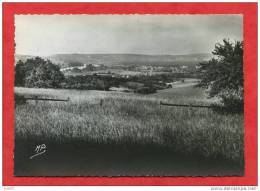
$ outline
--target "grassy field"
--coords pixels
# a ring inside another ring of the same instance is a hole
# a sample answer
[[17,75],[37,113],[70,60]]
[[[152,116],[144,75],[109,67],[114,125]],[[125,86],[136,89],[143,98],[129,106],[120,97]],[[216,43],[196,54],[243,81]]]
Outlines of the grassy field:
[[[165,101],[175,103],[194,103],[207,104],[215,100],[207,100],[205,92],[200,89],[195,89],[191,86],[185,85],[161,91],[155,94],[147,95],[140,95],[127,93],[96,91],[63,90],[41,89],[15,88],[15,92],[24,95],[39,95],[43,97],[70,98],[70,102],[57,102],[29,101],[25,104],[16,106],[15,112],[16,158],[15,169],[16,175],[118,175],[174,175],[228,175],[242,175],[244,159],[243,140],[244,136],[243,119],[243,114],[221,114],[208,109],[185,108],[160,106],[159,101]],[[38,162],[46,159],[46,155],[37,160],[37,165],[31,161],[32,166],[28,167],[27,155],[33,152],[33,145],[44,143],[50,148],[48,158],[56,160],[57,156],[52,158],[51,153],[56,153],[60,150],[59,156],[64,156],[71,161],[70,154],[73,149],[77,148],[73,155],[79,155],[77,164],[81,162],[85,164],[86,160],[93,166],[100,166],[93,169],[84,167],[79,169],[74,165],[69,170],[67,164],[62,166],[63,172],[52,172],[45,162],[42,168],[49,168],[48,172],[40,170]],[[101,154],[112,155],[110,166],[111,173],[108,169],[107,161],[98,161],[105,157]],[[163,167],[156,167],[153,171],[151,165],[155,166],[162,161],[162,157],[156,161],[157,155],[162,156],[167,164]],[[204,168],[195,169],[200,163],[206,164],[204,174],[199,171]],[[143,160],[150,161],[153,157],[153,161],[146,169]],[[125,165],[120,165],[124,159],[129,167],[124,172]],[[132,172],[131,169],[140,169],[140,163],[145,170]],[[106,173],[97,171],[102,168],[106,169]],[[129,153],[131,153],[133,162],[129,161]],[[198,158],[198,162],[191,161],[191,158]],[[232,170],[226,169],[228,165]],[[212,161],[208,165],[206,161]],[[89,159],[91,154],[93,160]],[[101,105],[99,100],[103,100]],[[148,160],[144,158],[150,156]],[[114,172],[115,168],[119,170]],[[178,164],[182,161],[182,165]]]

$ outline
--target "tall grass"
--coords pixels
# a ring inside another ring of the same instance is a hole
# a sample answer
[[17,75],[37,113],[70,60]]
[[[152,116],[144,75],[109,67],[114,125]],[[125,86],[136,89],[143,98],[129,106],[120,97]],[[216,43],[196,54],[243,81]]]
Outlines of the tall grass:
[[[84,91],[54,90],[37,90],[38,94],[49,96],[70,97],[72,101],[63,103],[51,102],[38,102],[30,101],[26,104],[17,106],[15,112],[15,129],[16,137],[26,139],[34,138],[40,140],[56,142],[84,141],[105,144],[138,145],[155,145],[170,148],[174,151],[190,156],[197,155],[210,158],[220,158],[230,160],[242,164],[244,159],[243,154],[243,115],[239,114],[227,114],[223,115],[208,109],[180,108],[160,106],[158,96],[140,96],[133,94],[127,94],[112,92]],[[28,90],[20,88],[15,90],[19,93],[35,94],[36,90]],[[176,97],[171,101],[186,103],[188,98]],[[99,104],[100,99],[104,100],[102,106]],[[188,101],[192,101],[192,94],[191,96]]]

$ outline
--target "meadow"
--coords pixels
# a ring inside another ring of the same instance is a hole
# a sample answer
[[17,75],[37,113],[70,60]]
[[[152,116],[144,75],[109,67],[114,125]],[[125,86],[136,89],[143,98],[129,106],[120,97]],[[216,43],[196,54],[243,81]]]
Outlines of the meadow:
[[[222,114],[206,108],[193,108],[171,107],[159,105],[160,101],[175,103],[192,104],[196,103],[207,105],[218,100],[210,100],[206,98],[206,94],[203,90],[194,88],[191,84],[159,91],[155,94],[145,95],[108,91],[47,89],[15,88],[15,93],[27,96],[36,95],[47,98],[70,98],[69,102],[29,101],[25,104],[15,106],[15,136],[16,140],[15,157],[15,172],[16,176],[59,175],[76,175],[81,176],[88,175],[114,176],[123,175],[160,176],[164,175],[189,176],[200,176],[211,175],[215,176],[226,175],[243,175],[244,155],[244,137],[243,114]],[[47,147],[47,154],[36,159],[28,161],[28,156],[34,151],[34,145],[45,143]],[[53,169],[55,162],[55,172]]]

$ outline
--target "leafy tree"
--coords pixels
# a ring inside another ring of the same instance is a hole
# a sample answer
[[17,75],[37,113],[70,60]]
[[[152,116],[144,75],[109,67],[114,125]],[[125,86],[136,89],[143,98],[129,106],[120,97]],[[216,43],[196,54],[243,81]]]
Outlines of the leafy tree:
[[51,62],[50,60],[45,60],[39,57],[34,57],[36,58],[28,59],[23,63],[22,61],[18,61],[18,62],[15,68],[15,85],[18,86],[32,87],[45,88],[56,88],[60,87],[60,83],[64,80],[64,76],[59,67]]
[[26,74],[24,63],[20,60],[19,60],[15,67],[15,86],[24,86],[25,84],[25,72]]
[[217,43],[213,52],[211,53],[214,55],[212,59],[205,63],[201,63],[199,71],[202,73],[202,79],[198,86],[205,88],[209,90],[209,97],[219,97],[226,108],[231,109],[235,111],[239,111],[243,110],[244,101],[243,90],[243,80],[244,82],[243,73],[243,41],[232,42],[228,40],[224,39],[223,44]]

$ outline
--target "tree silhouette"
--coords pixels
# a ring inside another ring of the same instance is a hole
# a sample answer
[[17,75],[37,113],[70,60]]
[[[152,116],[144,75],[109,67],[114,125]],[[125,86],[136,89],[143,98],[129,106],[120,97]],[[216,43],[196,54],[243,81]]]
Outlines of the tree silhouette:
[[243,41],[232,42],[228,40],[224,39],[223,44],[217,43],[213,52],[211,53],[214,55],[212,59],[205,63],[201,63],[199,71],[202,73],[202,79],[198,86],[204,88],[209,89],[209,97],[219,97],[224,105],[224,106],[233,110],[243,110],[244,99],[243,92],[243,80],[244,82],[243,73]]
[[59,67],[51,62],[50,60],[45,60],[39,57],[34,57],[36,58],[28,59],[24,62],[20,61],[19,60],[15,68],[15,86],[35,87],[40,88],[58,88],[60,87],[60,83],[64,80],[64,76]]

